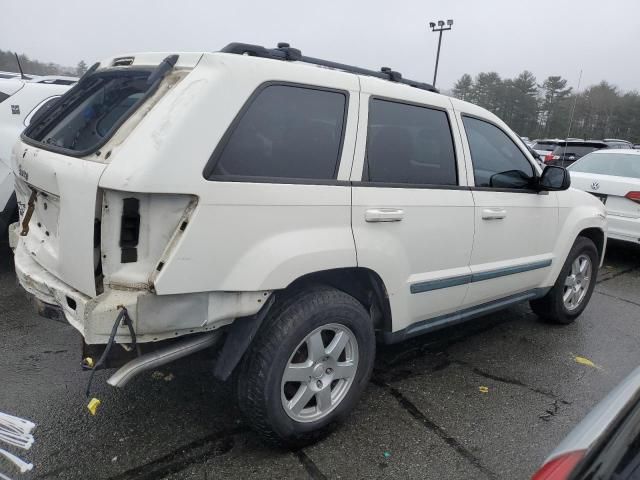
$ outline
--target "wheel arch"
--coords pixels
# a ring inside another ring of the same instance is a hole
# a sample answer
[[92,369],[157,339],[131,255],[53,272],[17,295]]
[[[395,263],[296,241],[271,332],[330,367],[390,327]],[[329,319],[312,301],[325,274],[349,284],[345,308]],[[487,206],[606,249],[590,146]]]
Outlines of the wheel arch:
[[584,229],[579,232],[577,237],[584,237],[590,239],[595,245],[598,251],[600,266],[603,262],[606,244],[606,236],[603,230],[597,227],[590,227]]
[[275,291],[267,304],[256,314],[238,319],[227,327],[227,335],[217,362],[214,374],[220,380],[227,380],[231,375],[251,345],[254,338],[264,319],[275,303],[281,301],[289,295],[302,289],[316,285],[324,285],[332,287],[354,297],[369,312],[376,332],[385,331],[392,331],[391,310],[386,288],[380,276],[372,270],[361,267],[346,267],[313,272],[300,276],[283,289]]
[[386,287],[381,277],[373,270],[362,267],[346,267],[312,272],[299,277],[287,286],[284,292],[301,288],[315,284],[321,284],[330,286],[350,295],[360,302],[370,314],[376,331],[392,331],[392,324],[391,309]]

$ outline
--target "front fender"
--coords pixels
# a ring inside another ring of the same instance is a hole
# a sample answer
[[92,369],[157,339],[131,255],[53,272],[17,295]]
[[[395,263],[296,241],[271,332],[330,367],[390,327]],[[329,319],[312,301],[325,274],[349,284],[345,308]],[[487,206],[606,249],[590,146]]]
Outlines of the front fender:
[[554,256],[556,260],[545,281],[544,285],[549,286],[554,284],[577,237],[587,229],[599,229],[603,234],[603,245],[596,245],[602,253],[599,263],[602,265],[606,243],[607,224],[606,217],[606,210],[601,202],[587,193],[571,189],[559,195],[560,201],[559,216],[560,228],[554,248]]

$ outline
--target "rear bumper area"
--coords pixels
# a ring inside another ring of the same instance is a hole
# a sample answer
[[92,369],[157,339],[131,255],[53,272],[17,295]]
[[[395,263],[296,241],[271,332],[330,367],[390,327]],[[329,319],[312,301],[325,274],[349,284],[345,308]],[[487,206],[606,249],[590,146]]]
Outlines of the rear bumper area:
[[[14,252],[15,270],[19,283],[27,292],[35,297],[35,302],[38,313],[45,317],[58,320],[64,319],[81,333],[88,344],[99,344],[107,342],[109,332],[117,315],[118,305],[124,305],[134,313],[138,297],[145,292],[112,292],[92,299],[72,288],[48,272],[36,262],[19,242]],[[128,331],[123,328],[121,341],[129,341]]]
[[640,219],[620,216],[612,214],[607,214],[608,226],[608,232],[607,234],[608,238],[630,242],[637,244],[640,244]]
[[[62,317],[82,334],[86,344],[106,344],[121,305],[127,308],[139,343],[155,342],[190,334],[211,331],[232,323],[236,318],[255,314],[267,301],[272,292],[268,291],[244,292],[200,292],[172,295],[157,295],[148,290],[126,289],[109,289],[95,297],[89,297],[68,285],[42,267],[27,250],[23,241],[17,239],[14,252],[15,270],[20,285],[35,298],[39,313],[49,318]],[[130,343],[130,335],[127,327],[122,325],[115,336],[117,343]],[[12,224],[14,236],[17,224]]]

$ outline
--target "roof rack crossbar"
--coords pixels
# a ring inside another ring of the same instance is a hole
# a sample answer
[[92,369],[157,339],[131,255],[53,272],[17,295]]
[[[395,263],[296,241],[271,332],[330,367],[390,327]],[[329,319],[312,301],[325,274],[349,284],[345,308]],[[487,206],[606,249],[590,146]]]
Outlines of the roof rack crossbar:
[[402,78],[401,73],[393,70],[388,67],[382,67],[380,71],[371,70],[359,67],[302,55],[301,51],[291,47],[286,43],[279,43],[277,48],[270,49],[257,45],[234,42],[224,47],[220,52],[245,55],[288,61],[299,61],[307,63],[341,70],[357,74],[374,77],[399,83],[408,85],[423,90],[439,93],[439,90],[429,84]]

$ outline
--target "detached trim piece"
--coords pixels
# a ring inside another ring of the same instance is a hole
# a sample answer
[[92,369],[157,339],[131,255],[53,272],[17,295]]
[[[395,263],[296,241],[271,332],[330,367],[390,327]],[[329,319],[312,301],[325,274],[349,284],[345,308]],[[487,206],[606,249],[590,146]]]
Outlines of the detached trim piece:
[[470,283],[473,281],[472,275],[463,275],[461,276],[448,278],[417,283],[410,286],[410,290],[412,294],[419,293],[462,285]]
[[533,270],[545,268],[551,266],[553,260],[545,260],[543,261],[535,262],[518,266],[509,267],[472,274],[472,282],[482,281],[497,278],[503,276],[525,272]]
[[552,260],[544,260],[542,261],[534,262],[517,266],[507,267],[471,274],[423,282],[415,283],[410,286],[410,290],[412,294],[421,293],[434,290],[456,286],[497,278],[504,276],[525,272],[548,267],[552,265]]
[[394,332],[382,332],[380,335],[382,341],[387,344],[397,343],[413,337],[421,335],[492,313],[503,309],[511,305],[525,301],[543,297],[548,292],[551,287],[530,290],[498,300],[472,307],[456,312],[428,319],[414,324],[404,329]]

